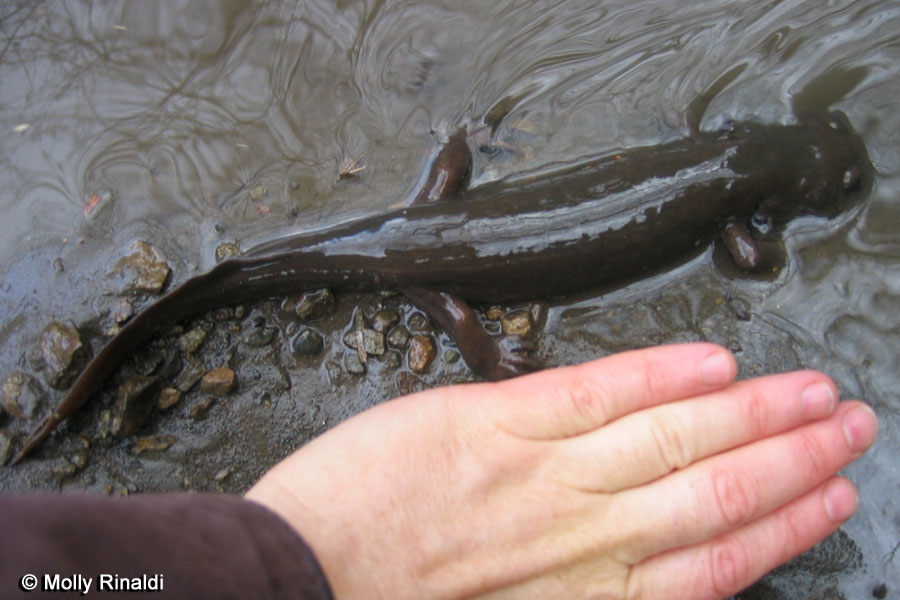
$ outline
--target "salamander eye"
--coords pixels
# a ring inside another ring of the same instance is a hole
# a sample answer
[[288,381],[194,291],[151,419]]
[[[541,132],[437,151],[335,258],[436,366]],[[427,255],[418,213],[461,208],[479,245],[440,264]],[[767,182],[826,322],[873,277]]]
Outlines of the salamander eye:
[[847,169],[844,173],[842,179],[843,189],[848,192],[856,189],[860,186],[861,174],[859,167],[854,166]]

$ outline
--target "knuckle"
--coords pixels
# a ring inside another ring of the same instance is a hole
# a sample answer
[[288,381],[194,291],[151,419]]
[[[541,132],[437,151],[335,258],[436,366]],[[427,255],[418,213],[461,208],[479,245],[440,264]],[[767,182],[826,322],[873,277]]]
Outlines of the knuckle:
[[743,411],[746,425],[751,435],[754,439],[759,438],[765,435],[770,431],[772,419],[772,415],[769,404],[762,393],[754,389],[749,392],[743,403]]
[[746,475],[737,470],[720,469],[714,472],[712,479],[713,492],[720,516],[723,522],[732,528],[749,521],[757,512],[760,501],[759,493]]
[[709,566],[710,570],[709,578],[713,590],[717,597],[725,597],[741,589],[747,585],[751,576],[751,567],[748,550],[739,536],[729,536],[721,541],[713,543],[710,548]]
[[604,386],[583,369],[577,368],[574,372],[574,376],[566,387],[565,393],[567,401],[581,420],[596,427],[605,423],[609,409],[607,405],[609,398],[614,397],[605,390]]
[[822,442],[813,431],[799,432],[796,443],[797,449],[796,454],[799,460],[803,462],[800,472],[809,473],[818,480],[833,473],[828,460],[829,455],[828,450]]
[[788,548],[798,540],[803,540],[809,537],[809,521],[800,512],[788,509],[789,510],[781,510],[775,513],[775,521],[776,525],[772,530],[772,537],[771,541],[772,547],[781,548]]
[[684,468],[692,463],[694,459],[694,451],[683,420],[670,411],[660,410],[654,414],[650,424],[650,432],[660,461],[666,472],[676,469]]
[[642,368],[636,371],[643,379],[642,386],[647,397],[652,398],[663,398],[669,396],[669,391],[672,385],[672,373],[664,366],[659,364],[648,358],[643,358]]

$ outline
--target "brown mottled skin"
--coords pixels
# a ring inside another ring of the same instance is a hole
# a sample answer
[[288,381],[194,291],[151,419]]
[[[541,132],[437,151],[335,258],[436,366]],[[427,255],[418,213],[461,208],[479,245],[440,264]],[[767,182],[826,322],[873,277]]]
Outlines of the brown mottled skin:
[[744,224],[765,220],[775,232],[796,214],[833,215],[866,192],[872,171],[864,145],[841,114],[801,117],[795,126],[736,123],[727,129],[653,147],[643,147],[572,167],[545,177],[482,186],[453,202],[435,201],[453,196],[467,180],[472,160],[461,129],[434,159],[428,180],[410,206],[317,231],[302,233],[263,244],[176,287],[128,323],[86,367],[55,411],[44,419],[12,462],[18,461],[50,434],[56,425],[84,404],[99,388],[129,352],[172,322],[226,305],[324,287],[345,290],[398,289],[454,334],[465,362],[478,374],[494,379],[513,376],[538,365],[521,352],[530,346],[516,337],[487,335],[464,300],[496,302],[552,296],[619,285],[694,257],[721,235],[742,268],[754,268],[757,240]]

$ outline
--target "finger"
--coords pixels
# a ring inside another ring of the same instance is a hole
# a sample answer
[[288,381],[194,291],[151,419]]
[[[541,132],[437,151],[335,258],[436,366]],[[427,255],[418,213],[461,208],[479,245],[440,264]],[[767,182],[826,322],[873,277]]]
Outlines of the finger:
[[830,415],[836,408],[838,393],[834,383],[824,375],[813,370],[758,378],[739,382],[722,390],[630,414],[596,431],[561,441],[554,462],[561,481],[573,487],[587,491],[612,492],[648,483],[676,469],[683,469],[699,460]]
[[[859,456],[873,443],[877,433],[877,421],[871,409],[861,402],[844,402],[831,417],[712,457],[652,483],[616,494],[621,525],[617,534],[627,541],[634,562],[668,549],[702,542],[736,529],[784,505],[820,484]],[[641,515],[638,520],[627,515]]]
[[701,544],[673,550],[653,557],[634,567],[629,583],[631,587],[625,597],[653,599],[690,598],[700,600],[728,597],[749,585],[777,566],[805,551],[831,534],[856,511],[858,500],[855,488],[847,479],[835,477],[781,508],[737,530]]
[[655,347],[618,354],[580,365],[545,371],[496,384],[496,391],[502,391],[497,400],[485,405],[482,385],[470,388],[470,399],[486,412],[498,427],[515,435],[529,439],[559,439],[593,430],[621,416],[643,408],[719,389],[732,381],[737,373],[737,366],[731,353],[719,346],[703,343]]

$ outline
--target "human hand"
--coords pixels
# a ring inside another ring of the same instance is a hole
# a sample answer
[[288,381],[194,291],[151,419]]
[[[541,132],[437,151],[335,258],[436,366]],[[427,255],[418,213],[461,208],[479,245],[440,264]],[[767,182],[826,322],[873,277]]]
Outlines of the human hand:
[[326,433],[272,468],[246,495],[284,517],[313,547],[337,598],[720,598],[731,595],[835,531],[857,508],[855,486],[834,474],[873,444],[878,426],[873,412],[861,402],[837,402],[836,386],[821,372],[801,371],[733,383],[737,368],[731,354],[711,344],[687,344],[633,351],[576,366],[545,371],[498,383],[481,383],[427,391],[381,404]]

